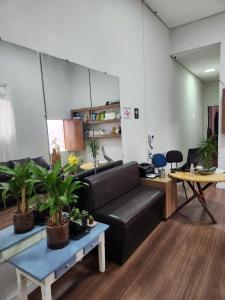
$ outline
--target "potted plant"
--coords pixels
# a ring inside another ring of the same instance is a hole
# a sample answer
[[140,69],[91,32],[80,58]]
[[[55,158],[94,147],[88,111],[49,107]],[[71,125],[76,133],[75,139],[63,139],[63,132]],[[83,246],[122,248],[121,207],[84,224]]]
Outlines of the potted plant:
[[33,209],[34,224],[37,225],[44,225],[49,217],[49,208],[43,209],[42,208],[46,202],[47,200],[47,194],[45,193],[41,194],[38,194],[31,198],[30,204],[31,202]]
[[70,223],[70,234],[71,238],[73,238],[78,239],[83,236],[89,232],[87,229],[87,222],[89,214],[88,212],[84,210],[80,211],[80,209],[78,208],[73,208],[69,215]]
[[201,160],[202,160],[203,168],[202,170],[199,170],[200,173],[206,175],[212,174],[215,172],[216,168],[216,167],[213,166],[216,156],[218,150],[217,149],[217,144],[213,137],[209,137],[201,142],[200,145],[199,152]]
[[34,163],[31,161],[20,164],[16,164],[16,166],[12,169],[4,165],[0,165],[0,173],[9,175],[8,181],[0,183],[0,189],[3,189],[2,196],[4,201],[11,196],[17,200],[17,208],[13,215],[14,232],[19,234],[20,233],[24,233],[29,231],[33,229],[34,222],[33,219],[33,214],[32,210],[29,206],[29,201],[34,191],[34,185],[36,181],[35,179],[31,178],[31,171],[33,167]]
[[96,140],[97,139],[92,138],[89,143],[89,149],[91,153],[94,160],[94,166],[97,167],[97,161],[96,159],[99,152],[100,146]]
[[50,216],[46,224],[47,242],[48,247],[52,249],[59,249],[65,247],[69,242],[69,219],[63,216],[63,207],[76,203],[78,196],[74,193],[84,185],[79,181],[74,181],[72,176],[65,176],[65,173],[68,172],[61,168],[61,162],[57,161],[53,168],[49,171],[39,166],[33,167],[33,174],[34,178],[38,181],[42,189],[42,190],[46,190],[47,194],[46,202],[43,203],[40,208],[41,211],[45,209],[49,208],[49,212]]

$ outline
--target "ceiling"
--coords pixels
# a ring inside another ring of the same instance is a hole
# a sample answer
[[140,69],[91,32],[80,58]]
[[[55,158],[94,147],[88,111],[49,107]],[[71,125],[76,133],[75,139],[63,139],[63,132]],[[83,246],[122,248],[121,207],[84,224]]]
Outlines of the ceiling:
[[[220,66],[220,44],[214,44],[212,45],[180,53],[175,56],[177,61],[181,64],[187,69],[203,81],[207,82],[219,80]],[[211,68],[215,69],[215,71],[206,73],[205,70],[207,69],[211,69]]]
[[144,0],[150,7],[154,12],[156,11],[159,18],[165,23],[166,23],[169,28],[173,28],[207,17],[225,11],[225,0]]

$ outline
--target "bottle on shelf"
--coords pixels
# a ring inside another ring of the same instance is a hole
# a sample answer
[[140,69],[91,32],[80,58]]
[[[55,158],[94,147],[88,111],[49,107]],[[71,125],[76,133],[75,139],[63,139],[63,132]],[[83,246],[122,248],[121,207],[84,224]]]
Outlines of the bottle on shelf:
[[58,142],[57,143],[57,138],[55,138],[52,140],[51,147],[51,163],[53,167],[57,161],[60,160],[61,160],[60,146]]

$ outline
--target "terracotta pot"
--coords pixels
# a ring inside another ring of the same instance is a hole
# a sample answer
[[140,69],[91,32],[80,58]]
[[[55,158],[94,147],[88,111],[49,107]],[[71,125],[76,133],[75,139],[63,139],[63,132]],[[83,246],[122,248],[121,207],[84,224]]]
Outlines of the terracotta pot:
[[46,228],[47,238],[47,242],[48,248],[53,249],[60,249],[68,245],[69,241],[69,223],[68,221],[64,221],[66,222],[62,224],[57,226],[58,225],[52,226],[54,225],[48,225],[48,222]]
[[17,234],[25,233],[31,231],[33,228],[34,226],[33,213],[31,208],[29,211],[23,214],[16,211],[13,214],[14,233],[15,232]]

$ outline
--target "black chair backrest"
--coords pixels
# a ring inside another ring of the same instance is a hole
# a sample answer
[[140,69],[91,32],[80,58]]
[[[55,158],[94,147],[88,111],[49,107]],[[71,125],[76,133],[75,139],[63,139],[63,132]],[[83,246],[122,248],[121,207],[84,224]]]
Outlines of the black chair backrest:
[[178,162],[179,163],[183,161],[183,156],[181,152],[177,150],[170,150],[172,151],[168,151],[166,155],[167,162],[170,163],[171,163],[171,167],[172,169],[172,164],[175,163],[176,163],[176,167]]
[[195,166],[199,163],[201,163],[201,159],[199,151],[199,148],[193,148],[188,150],[187,161],[181,168],[183,171],[187,171],[189,170],[192,163],[193,163],[194,167]]
[[193,148],[188,150],[187,163],[187,164],[190,169],[190,165],[193,163],[195,167],[198,163],[201,163],[201,159],[200,155],[199,148]]

